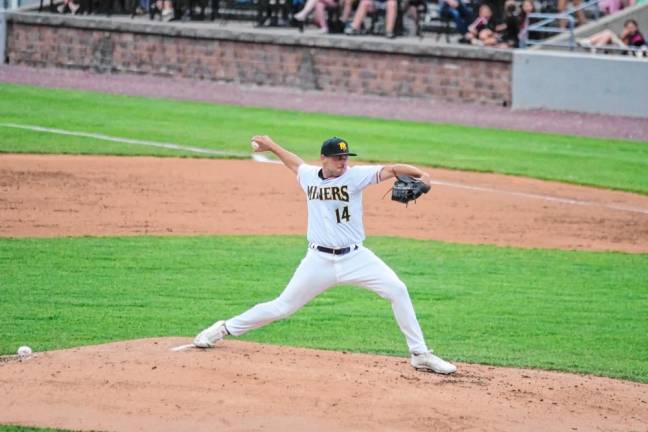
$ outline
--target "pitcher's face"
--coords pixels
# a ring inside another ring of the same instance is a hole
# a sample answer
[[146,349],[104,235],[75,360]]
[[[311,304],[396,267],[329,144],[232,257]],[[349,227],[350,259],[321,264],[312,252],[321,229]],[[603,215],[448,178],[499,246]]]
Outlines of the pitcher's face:
[[346,170],[348,165],[348,155],[325,156],[321,155],[321,160],[323,173],[326,178],[331,177],[338,177],[342,175]]

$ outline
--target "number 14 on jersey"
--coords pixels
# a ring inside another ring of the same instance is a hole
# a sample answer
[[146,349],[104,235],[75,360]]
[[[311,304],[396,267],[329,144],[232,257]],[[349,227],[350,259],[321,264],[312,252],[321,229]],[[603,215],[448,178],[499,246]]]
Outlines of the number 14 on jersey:
[[340,212],[339,208],[335,210],[336,215],[337,223],[341,223],[343,219],[344,220],[349,223],[350,217],[348,209],[348,206],[344,206]]

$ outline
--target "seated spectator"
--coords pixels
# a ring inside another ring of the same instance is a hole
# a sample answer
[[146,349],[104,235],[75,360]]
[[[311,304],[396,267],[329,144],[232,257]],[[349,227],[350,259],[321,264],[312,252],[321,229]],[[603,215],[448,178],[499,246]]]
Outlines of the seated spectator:
[[404,0],[404,4],[402,8],[403,14],[403,18],[408,17],[412,20],[415,26],[417,31],[421,31],[418,26],[419,18],[419,10],[424,13],[427,7],[426,0]]
[[314,21],[318,27],[320,27],[321,31],[325,33],[329,32],[326,16],[326,7],[338,7],[338,4],[336,0],[307,0],[302,10],[294,15],[295,20],[301,22],[305,22],[308,16],[311,12],[315,11]]
[[340,18],[342,22],[346,24],[350,24],[349,21],[351,14],[353,8],[358,1],[356,0],[343,0],[343,8],[342,13]]
[[454,23],[458,33],[464,35],[468,30],[468,24],[472,17],[472,10],[460,0],[440,0],[440,16],[451,19]]
[[599,0],[599,9],[605,14],[612,14],[617,12],[623,8],[623,0]]
[[597,48],[601,48],[607,45],[615,45],[622,48],[633,47],[640,47],[645,46],[646,42],[643,36],[639,30],[637,22],[631,18],[624,23],[624,28],[621,34],[618,36],[613,32],[607,29],[593,35],[588,38],[578,41],[578,45],[589,48],[595,53]]
[[388,38],[395,38],[394,30],[397,14],[397,9],[398,5],[397,0],[360,0],[360,3],[357,9],[352,22],[345,30],[345,34],[352,35],[356,35],[360,33],[361,26],[367,14],[379,10],[385,10],[386,15],[385,22],[385,36]]
[[144,15],[148,13],[149,7],[149,1],[147,0],[137,0],[136,3],[137,5],[135,10],[132,15]]
[[499,41],[496,32],[496,28],[494,20],[492,18],[492,12],[490,7],[483,3],[480,7],[478,16],[472,24],[468,28],[468,30],[464,36],[464,41],[478,45],[493,46],[497,45]]
[[604,13],[608,14],[612,14],[617,12],[628,7],[634,6],[636,4],[640,4],[645,2],[647,0],[600,0],[599,5],[600,10]]
[[524,0],[521,7],[520,18],[520,22],[521,26],[520,30],[524,30],[524,28],[526,25],[526,20],[529,14],[534,13],[535,11],[535,4],[533,0]]
[[524,0],[520,10],[518,10],[515,0],[508,0],[505,6],[505,16],[504,23],[501,30],[502,34],[503,47],[510,47],[515,48],[519,47],[519,42],[525,29],[527,16],[535,11],[535,7],[532,0]]
[[79,11],[80,5],[71,0],[63,0],[63,4],[59,5],[57,9],[59,13],[64,13],[62,14],[70,13],[75,14]]
[[[583,10],[579,10],[579,11],[575,13],[578,25],[582,25],[586,23],[587,19]],[[562,13],[566,11],[568,4],[568,0],[557,0],[557,9],[558,13]],[[572,4],[574,8],[578,8],[581,4],[583,0],[572,0]],[[564,28],[568,25],[566,20],[560,20],[558,25],[562,28]]]
[[171,21],[174,17],[174,13],[173,6],[171,0],[150,0],[149,7],[149,13],[150,19],[154,19],[156,15],[160,14],[160,19],[166,21]]

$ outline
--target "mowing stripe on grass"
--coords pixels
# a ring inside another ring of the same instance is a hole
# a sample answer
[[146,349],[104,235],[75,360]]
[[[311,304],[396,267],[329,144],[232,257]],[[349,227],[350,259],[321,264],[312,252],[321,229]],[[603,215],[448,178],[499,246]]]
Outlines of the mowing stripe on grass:
[[[185,146],[178,144],[139,140],[92,133],[72,131],[42,127],[34,125],[23,125],[11,123],[0,123],[0,126],[29,130],[46,133],[83,137],[114,142],[155,147],[211,155],[241,158],[247,158],[251,156],[245,153],[210,149],[201,147]],[[588,201],[521,192],[486,187],[433,180],[432,184],[481,192],[502,194],[565,204],[599,207],[620,211],[648,214],[648,209],[614,204],[599,203]],[[264,155],[252,153],[251,158],[256,161],[264,163],[281,163],[278,161],[270,159]]]

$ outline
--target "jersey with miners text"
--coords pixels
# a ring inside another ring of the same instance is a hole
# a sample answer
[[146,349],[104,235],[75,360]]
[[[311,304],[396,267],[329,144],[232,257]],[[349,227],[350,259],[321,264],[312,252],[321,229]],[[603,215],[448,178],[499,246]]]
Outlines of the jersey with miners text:
[[321,167],[303,164],[298,169],[298,181],[306,195],[308,211],[308,225],[307,238],[309,242],[319,245],[332,248],[339,248],[361,243],[365,238],[363,218],[362,190],[368,186],[379,182],[379,176],[382,166],[359,166],[349,167],[341,176],[324,179],[320,176]]

